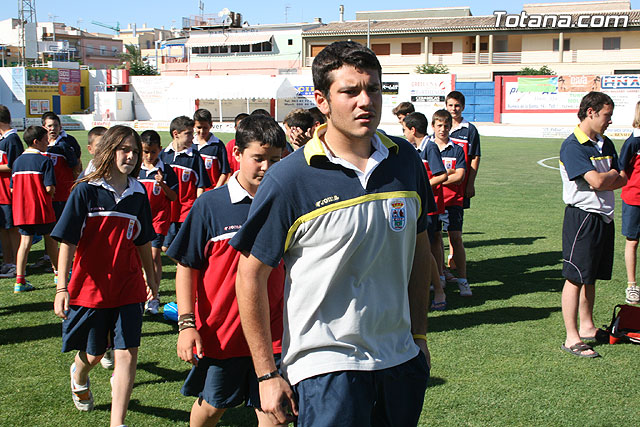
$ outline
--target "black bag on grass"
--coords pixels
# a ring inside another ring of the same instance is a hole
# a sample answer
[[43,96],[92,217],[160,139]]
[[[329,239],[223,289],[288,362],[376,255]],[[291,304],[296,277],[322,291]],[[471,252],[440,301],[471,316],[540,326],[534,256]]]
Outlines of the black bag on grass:
[[598,330],[597,337],[598,341],[605,342],[609,341],[609,345],[623,342],[632,342],[640,345],[640,307],[628,305],[616,305],[613,311],[612,320],[610,325]]

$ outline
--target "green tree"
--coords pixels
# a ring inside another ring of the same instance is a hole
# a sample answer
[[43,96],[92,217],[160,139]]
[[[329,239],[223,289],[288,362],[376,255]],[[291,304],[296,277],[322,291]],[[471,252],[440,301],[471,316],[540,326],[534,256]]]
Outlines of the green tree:
[[441,64],[424,64],[416,67],[415,72],[419,74],[449,74],[448,66]]
[[522,68],[518,73],[518,75],[555,75],[556,73],[544,64],[542,67],[538,69],[529,67]]
[[120,54],[120,58],[125,62],[125,67],[129,69],[131,75],[159,75],[156,69],[143,61],[140,48],[133,44],[127,44],[125,47],[126,52]]

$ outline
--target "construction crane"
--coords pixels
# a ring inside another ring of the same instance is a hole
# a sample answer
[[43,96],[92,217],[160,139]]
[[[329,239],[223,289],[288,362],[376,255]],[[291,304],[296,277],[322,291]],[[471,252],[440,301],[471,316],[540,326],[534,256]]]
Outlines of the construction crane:
[[95,25],[96,25],[110,29],[114,31],[119,35],[120,33],[120,26],[119,22],[117,22],[115,27],[111,25],[106,24],[101,22],[95,21],[90,22]]

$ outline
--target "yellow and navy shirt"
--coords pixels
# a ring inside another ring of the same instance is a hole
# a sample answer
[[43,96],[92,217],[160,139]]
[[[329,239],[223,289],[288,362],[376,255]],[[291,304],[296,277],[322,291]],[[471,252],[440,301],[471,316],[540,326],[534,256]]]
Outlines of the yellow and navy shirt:
[[419,351],[412,338],[409,311],[408,286],[415,248],[416,235],[426,229],[428,213],[436,209],[424,166],[415,149],[407,141],[377,133],[372,139],[373,152],[364,173],[331,155],[320,138],[327,126],[322,126],[308,143],[268,170],[258,190],[246,223],[229,243],[239,251],[248,251],[262,262],[275,268],[283,257],[286,269],[282,370],[292,384],[319,374],[347,370],[378,370],[398,365],[414,357]]
[[614,144],[605,136],[598,135],[597,140],[593,141],[577,126],[572,134],[562,143],[560,151],[560,171],[563,184],[563,199],[566,204],[586,211],[600,214],[606,222],[610,222],[613,218],[615,199],[613,191],[598,191],[590,188],[589,184],[584,178],[585,173],[594,170],[600,173],[606,173],[612,169],[619,170],[617,153]]

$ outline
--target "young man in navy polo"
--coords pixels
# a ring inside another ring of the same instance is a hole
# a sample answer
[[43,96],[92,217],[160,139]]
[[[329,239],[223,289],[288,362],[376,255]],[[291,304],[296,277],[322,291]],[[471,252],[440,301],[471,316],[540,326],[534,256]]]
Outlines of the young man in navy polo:
[[[328,120],[303,148],[295,151],[268,171],[256,194],[247,221],[229,244],[241,252],[236,289],[243,330],[250,348],[260,388],[261,407],[274,423],[286,423],[297,417],[298,426],[367,426],[383,420],[392,425],[416,426],[420,415],[429,372],[426,336],[429,288],[424,281],[430,274],[427,214],[436,208],[423,164],[414,148],[406,141],[376,132],[382,110],[381,67],[374,53],[356,42],[344,41],[330,44],[315,59],[312,67],[316,103]],[[282,370],[277,370],[273,355],[269,325],[267,276],[283,257],[286,268]]]
[[[614,234],[613,219],[615,200],[613,191],[625,185],[627,179],[619,174],[618,158],[614,145],[603,133],[611,122],[614,106],[612,99],[602,92],[591,92],[583,97],[578,113],[580,123],[569,137],[562,143],[560,151],[560,169],[563,185],[563,199],[566,204],[563,227],[562,243],[563,249],[563,275],[566,279],[563,287],[561,304],[566,333],[565,341],[561,347],[564,351],[577,356],[591,358],[600,356],[585,340],[594,340],[596,329],[593,320],[593,312],[596,280],[610,280],[613,262]],[[579,329],[577,322],[578,314],[580,319]]]

